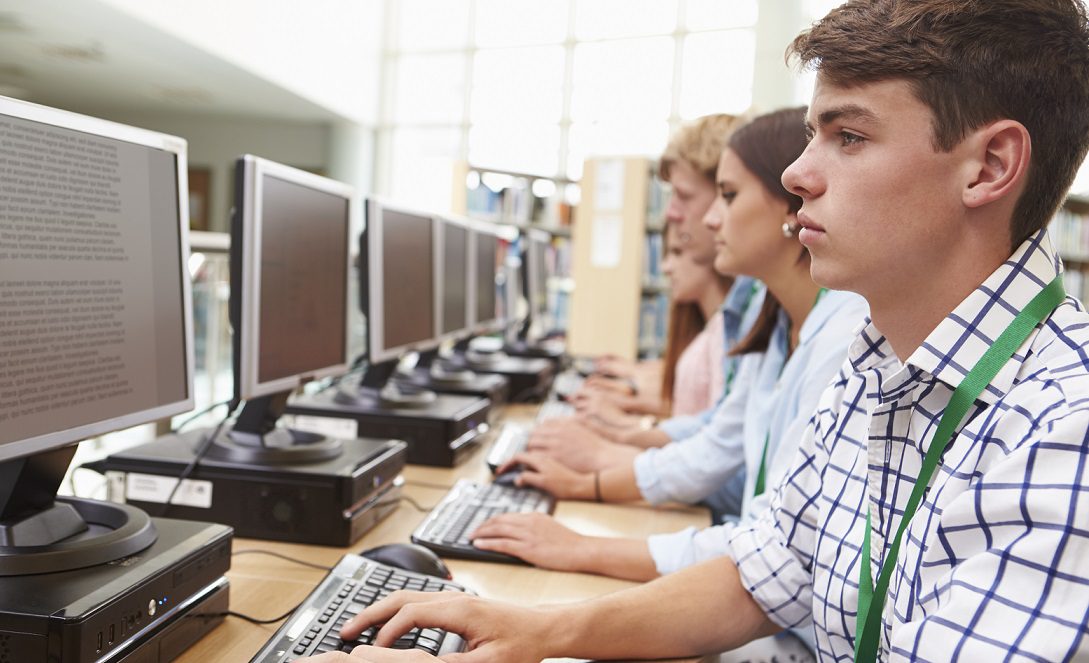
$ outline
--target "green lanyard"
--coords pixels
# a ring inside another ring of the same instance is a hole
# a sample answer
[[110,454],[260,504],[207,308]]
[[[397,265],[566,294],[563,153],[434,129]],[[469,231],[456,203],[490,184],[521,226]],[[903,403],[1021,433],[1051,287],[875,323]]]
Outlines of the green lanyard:
[[[762,452],[761,460],[755,482],[753,497],[761,495],[766,490],[766,468],[768,451],[770,444],[770,426],[769,426]],[[814,309],[828,289],[821,287],[810,310]],[[785,358],[783,364],[780,368],[779,378],[786,366],[787,361]],[[788,323],[787,332],[788,338],[787,340],[789,349],[790,327]]]
[[870,515],[868,510],[860,563],[858,609],[856,624],[855,663],[870,663],[877,660],[883,608],[902,537],[919,504],[945,449],[959,424],[971,406],[1036,327],[1051,314],[1065,297],[1061,274],[1050,283],[1019,313],[956,388],[940,420],[932,442],[925,456],[921,470],[905,508],[903,517],[880,570],[877,586],[873,586],[870,567]]

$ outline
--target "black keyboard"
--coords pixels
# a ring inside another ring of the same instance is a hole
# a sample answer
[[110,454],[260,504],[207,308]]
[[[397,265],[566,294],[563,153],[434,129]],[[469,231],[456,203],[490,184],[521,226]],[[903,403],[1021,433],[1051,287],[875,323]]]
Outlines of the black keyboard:
[[526,563],[510,555],[475,548],[467,536],[490,517],[504,513],[528,513],[532,512],[551,513],[555,506],[555,500],[551,495],[535,489],[493,484],[483,484],[461,479],[450,491],[413,533],[411,538],[412,542],[425,546],[444,556],[489,561],[513,563]]
[[[351,618],[376,601],[399,589],[422,591],[467,591],[464,587],[444,580],[383,565],[353,554],[347,554],[311,593],[285,624],[280,627],[250,663],[282,663],[325,652],[336,651],[350,652],[354,647],[372,643],[377,631],[373,626],[354,641],[343,641],[339,635],[340,628]],[[463,651],[466,645],[460,636],[437,629],[417,629],[401,637],[392,647],[399,649],[419,649],[438,655]]]

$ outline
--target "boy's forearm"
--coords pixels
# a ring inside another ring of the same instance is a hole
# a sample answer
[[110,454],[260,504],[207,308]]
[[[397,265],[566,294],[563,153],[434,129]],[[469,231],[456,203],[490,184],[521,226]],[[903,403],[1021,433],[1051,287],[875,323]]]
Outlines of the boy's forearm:
[[549,617],[558,625],[555,655],[582,658],[670,658],[699,655],[729,650],[757,638],[776,633],[781,629],[767,618],[742,585],[733,561],[723,556],[639,586],[590,601],[549,609]]

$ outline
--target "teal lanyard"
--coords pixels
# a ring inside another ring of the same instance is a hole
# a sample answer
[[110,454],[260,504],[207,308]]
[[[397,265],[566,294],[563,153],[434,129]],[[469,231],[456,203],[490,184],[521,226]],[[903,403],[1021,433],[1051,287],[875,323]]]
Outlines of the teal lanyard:
[[[766,490],[766,471],[767,457],[770,444],[770,425],[766,435],[762,452],[760,465],[756,477],[753,495],[755,497],[761,495]],[[819,289],[811,310],[815,308],[823,296],[828,290],[823,287]],[[779,379],[784,371],[789,355],[788,351],[788,358],[785,358],[779,372]],[[787,332],[787,342],[789,350],[790,338],[790,326],[788,323]]]
[[902,537],[919,504],[945,449],[962,419],[975,401],[1036,327],[1051,314],[1065,297],[1061,274],[1050,283],[1019,313],[956,388],[941,418],[906,506],[899,526],[880,570],[877,586],[873,586],[870,565],[870,515],[868,510],[860,562],[858,609],[856,624],[855,663],[870,663],[877,660],[883,608]]

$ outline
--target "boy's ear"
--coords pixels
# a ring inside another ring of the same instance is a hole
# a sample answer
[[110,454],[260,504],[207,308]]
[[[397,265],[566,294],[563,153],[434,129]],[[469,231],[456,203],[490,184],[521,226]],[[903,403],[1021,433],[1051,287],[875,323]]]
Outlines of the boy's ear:
[[1017,193],[1026,179],[1031,155],[1031,139],[1025,126],[1014,120],[1004,119],[989,124],[973,132],[967,139],[970,143],[969,148],[974,154],[970,164],[969,182],[962,194],[964,205],[970,208],[980,207]]

